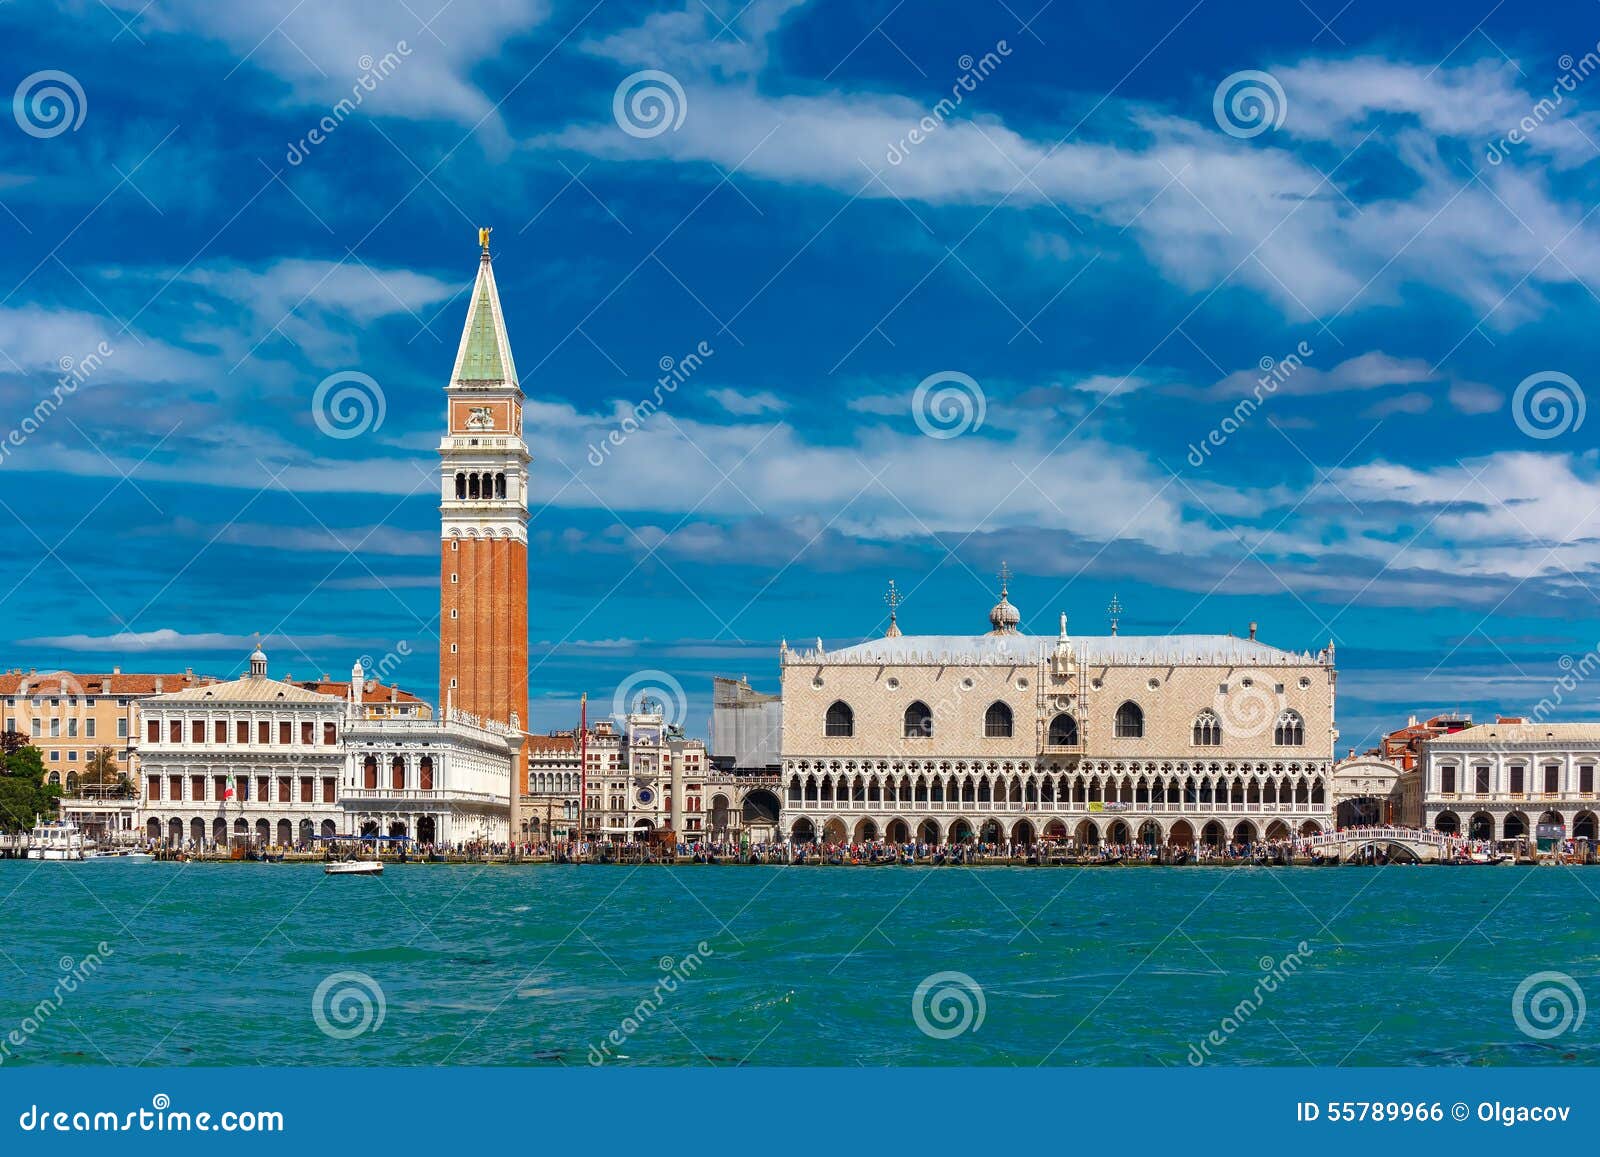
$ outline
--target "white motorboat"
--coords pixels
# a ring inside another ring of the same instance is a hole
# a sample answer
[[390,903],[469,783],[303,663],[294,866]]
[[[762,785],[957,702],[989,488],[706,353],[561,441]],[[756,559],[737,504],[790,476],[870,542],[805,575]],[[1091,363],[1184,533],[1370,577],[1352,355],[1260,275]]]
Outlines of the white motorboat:
[[84,862],[106,862],[110,861],[129,862],[154,862],[154,857],[149,853],[133,849],[94,849],[84,852]]
[[325,865],[325,874],[332,875],[375,875],[383,873],[383,864],[378,860],[349,859],[330,862]]
[[70,821],[37,821],[29,836],[27,846],[27,859],[51,861],[81,861],[85,859],[84,841],[82,833],[76,824]]

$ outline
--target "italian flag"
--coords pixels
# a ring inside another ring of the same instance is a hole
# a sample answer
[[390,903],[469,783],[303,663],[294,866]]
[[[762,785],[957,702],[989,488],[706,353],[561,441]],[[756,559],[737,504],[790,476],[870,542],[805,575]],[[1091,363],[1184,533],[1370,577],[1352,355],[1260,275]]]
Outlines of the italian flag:
[[235,796],[235,786],[234,777],[230,775],[226,779],[226,784],[223,796],[224,801],[233,799]]

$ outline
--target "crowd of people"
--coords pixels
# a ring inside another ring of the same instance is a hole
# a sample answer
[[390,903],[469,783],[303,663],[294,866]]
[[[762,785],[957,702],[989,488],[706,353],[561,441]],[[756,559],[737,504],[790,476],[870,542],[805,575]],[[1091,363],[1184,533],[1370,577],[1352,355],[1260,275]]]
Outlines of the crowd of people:
[[[629,842],[552,840],[421,843],[402,839],[384,840],[377,844],[385,858],[412,860],[636,861],[736,862],[805,865],[824,864],[877,865],[898,863],[924,865],[996,863],[1055,864],[1159,863],[1164,864],[1281,864],[1322,857],[1302,836],[1242,843],[1153,845],[1118,843],[1083,844],[1072,840],[1047,839],[1036,842],[972,842],[950,843],[870,841],[844,842],[743,841],[727,839]],[[191,839],[182,841],[144,840],[142,850],[165,856],[227,855],[236,852],[233,843]],[[315,855],[328,849],[325,840],[284,846],[241,845],[251,858],[277,858],[286,854]],[[1444,858],[1460,859],[1497,851],[1493,841],[1476,841],[1452,836]],[[1380,839],[1388,829],[1359,826],[1337,829],[1341,834]],[[1593,849],[1576,849],[1569,839],[1560,854],[1574,858]]]

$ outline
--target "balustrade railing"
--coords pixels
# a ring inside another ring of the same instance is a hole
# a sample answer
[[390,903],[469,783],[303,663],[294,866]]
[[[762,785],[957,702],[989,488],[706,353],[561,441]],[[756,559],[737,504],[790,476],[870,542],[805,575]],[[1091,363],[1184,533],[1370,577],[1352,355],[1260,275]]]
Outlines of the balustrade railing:
[[1232,802],[1226,801],[1162,802],[1026,800],[941,800],[889,798],[852,800],[809,798],[797,799],[790,797],[785,805],[790,808],[821,811],[912,810],[936,812],[985,811],[1048,811],[1070,813],[1104,812],[1109,813],[1184,814],[1201,810],[1214,813],[1246,814],[1297,813],[1326,807],[1325,801]]

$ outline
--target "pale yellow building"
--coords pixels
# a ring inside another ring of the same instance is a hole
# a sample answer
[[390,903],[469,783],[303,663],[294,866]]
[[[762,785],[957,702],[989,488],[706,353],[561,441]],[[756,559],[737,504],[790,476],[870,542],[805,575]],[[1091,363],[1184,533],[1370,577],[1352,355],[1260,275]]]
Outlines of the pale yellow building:
[[46,781],[61,787],[69,795],[76,795],[91,752],[110,747],[121,771],[137,784],[137,754],[133,745],[139,733],[139,704],[152,695],[178,691],[208,680],[190,670],[178,673],[125,673],[117,666],[109,673],[82,673],[60,670],[47,672],[14,670],[0,674],[0,692],[5,730],[20,732],[42,755]]

